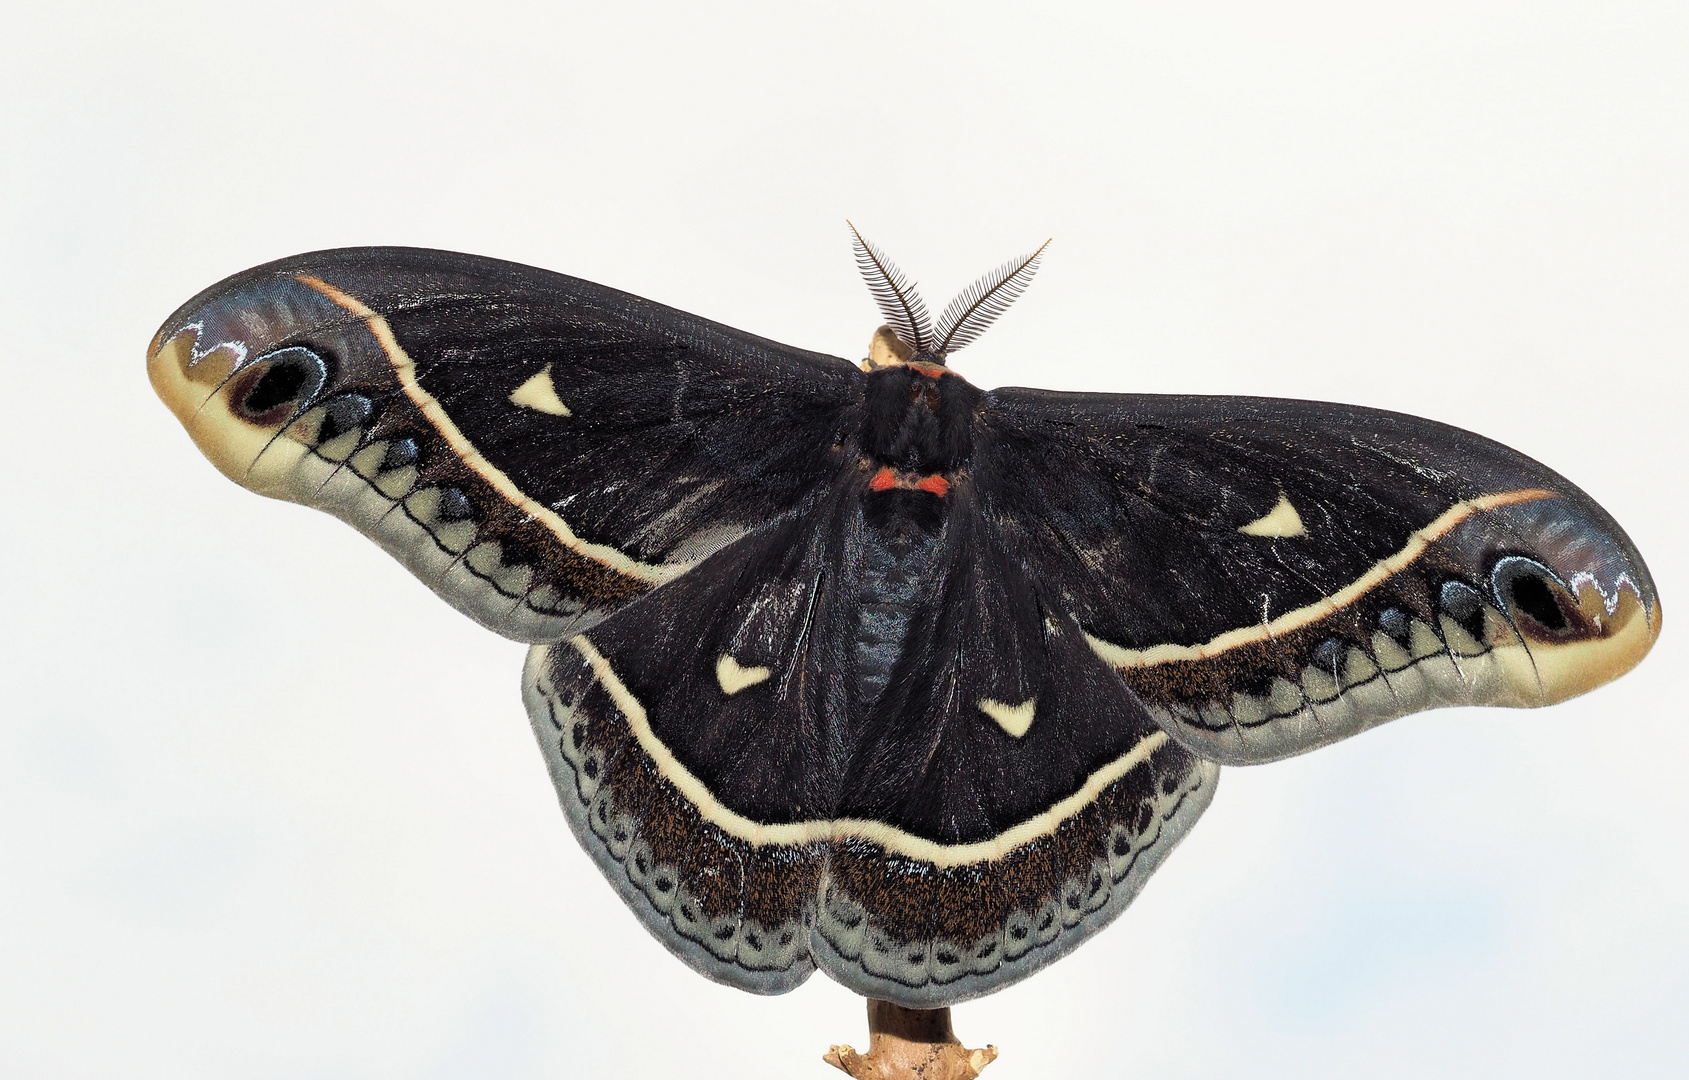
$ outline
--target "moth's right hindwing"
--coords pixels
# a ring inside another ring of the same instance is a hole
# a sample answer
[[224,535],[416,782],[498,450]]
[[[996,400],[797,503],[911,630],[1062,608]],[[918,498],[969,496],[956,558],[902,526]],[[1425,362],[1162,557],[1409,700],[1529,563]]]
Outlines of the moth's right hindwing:
[[592,283],[498,261],[418,249],[350,249],[299,256],[236,275],[192,300],[161,327],[148,357],[151,382],[208,458],[225,474],[257,492],[325,509],[370,535],[442,596],[487,626],[521,641],[554,641],[587,626],[694,565],[738,536],[798,506],[836,465],[839,427],[861,374],[841,360],[789,349]]

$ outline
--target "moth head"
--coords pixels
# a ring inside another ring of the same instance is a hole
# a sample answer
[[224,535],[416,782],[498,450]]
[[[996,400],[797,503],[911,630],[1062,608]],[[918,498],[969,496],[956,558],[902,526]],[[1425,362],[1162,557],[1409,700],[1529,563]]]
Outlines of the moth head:
[[871,371],[900,364],[944,366],[949,354],[973,342],[1025,291],[1035,274],[1049,240],[1028,255],[1009,260],[971,284],[946,306],[935,328],[916,286],[875,246],[847,221],[852,234],[856,262],[886,322],[874,332],[862,370]]
[[875,332],[871,340],[867,357],[863,368],[870,371],[898,364],[906,364],[915,359],[917,354],[915,348],[900,337],[894,327],[888,324],[880,326]]

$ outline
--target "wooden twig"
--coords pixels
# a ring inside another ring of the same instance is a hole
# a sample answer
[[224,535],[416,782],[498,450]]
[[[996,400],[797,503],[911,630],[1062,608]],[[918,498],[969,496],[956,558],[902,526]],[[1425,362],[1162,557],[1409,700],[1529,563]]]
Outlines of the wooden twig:
[[870,1041],[867,1053],[859,1055],[850,1045],[834,1045],[823,1059],[857,1080],[973,1080],[999,1054],[995,1046],[968,1050],[953,1033],[949,1007],[927,1010],[909,1009],[882,1000],[867,999]]

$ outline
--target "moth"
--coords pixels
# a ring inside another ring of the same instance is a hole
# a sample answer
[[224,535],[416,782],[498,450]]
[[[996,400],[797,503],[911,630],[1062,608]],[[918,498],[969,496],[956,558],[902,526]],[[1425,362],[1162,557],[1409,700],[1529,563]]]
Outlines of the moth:
[[1441,423],[1371,408],[1277,399],[979,390],[948,365],[1027,286],[1043,252],[1007,263],[956,298],[934,324],[911,282],[853,229],[856,256],[885,320],[861,364],[782,345],[589,282],[493,259],[405,247],[329,250],[271,262],[213,285],[167,319],[149,348],[150,381],[208,459],[247,489],[327,510],[373,538],[443,598],[494,631],[530,644],[521,693],[571,829],[637,917],[673,952],[705,976],[758,994],[790,991],[818,968],[855,991],[915,1008],[950,1004],[1005,987],[1059,958],[1119,915],[1210,802],[1221,769],[1297,755],[1413,711],[1458,704],[1544,706],[1590,690],[1635,666],[1659,634],[1662,610],[1644,561],[1612,517],[1565,478],[1503,445]]

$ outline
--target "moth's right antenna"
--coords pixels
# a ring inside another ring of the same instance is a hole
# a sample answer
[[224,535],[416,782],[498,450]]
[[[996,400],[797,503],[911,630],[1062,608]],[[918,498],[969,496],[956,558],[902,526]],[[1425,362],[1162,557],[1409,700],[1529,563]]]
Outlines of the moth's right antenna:
[[900,339],[917,353],[926,352],[933,342],[931,318],[915,287],[875,245],[865,239],[851,222],[846,221],[853,235],[853,248],[857,264],[882,315]]

